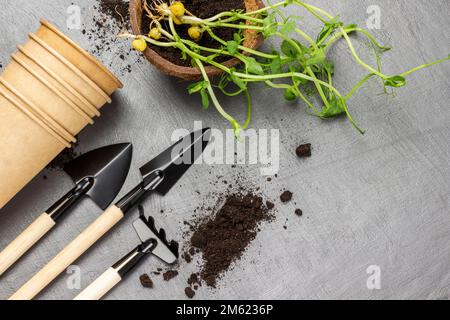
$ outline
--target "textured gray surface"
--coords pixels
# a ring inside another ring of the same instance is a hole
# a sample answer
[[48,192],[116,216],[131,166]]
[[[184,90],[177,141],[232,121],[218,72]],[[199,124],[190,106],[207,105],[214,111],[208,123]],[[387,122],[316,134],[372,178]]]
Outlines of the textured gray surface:
[[[301,218],[294,217],[295,204],[279,205],[276,222],[265,225],[242,259],[224,276],[217,290],[200,288],[196,298],[252,298],[257,299],[290,298],[447,299],[450,291],[450,113],[450,63],[412,75],[407,87],[398,90],[395,97],[380,95],[379,83],[371,82],[350,102],[352,114],[367,131],[365,136],[358,135],[344,119],[324,122],[305,114],[303,105],[286,105],[279,95],[267,90],[256,90],[253,128],[279,128],[281,135],[281,165],[278,177],[269,183],[260,175],[258,166],[216,166],[210,169],[206,165],[194,167],[167,197],[152,197],[144,204],[148,212],[152,212],[160,225],[182,242],[183,220],[189,219],[198,205],[216,202],[207,196],[211,190],[222,191],[226,184],[215,184],[219,176],[243,176],[249,184],[260,185],[266,198],[277,199],[282,187],[294,191],[295,200],[306,214]],[[196,97],[188,97],[184,84],[162,75],[134,52],[125,64],[115,53],[105,52],[98,57],[119,73],[130,62],[134,72],[123,74],[124,89],[114,96],[114,104],[105,107],[102,118],[80,135],[80,151],[86,151],[102,145],[123,141],[132,141],[136,149],[131,171],[124,190],[139,182],[138,167],[168,145],[172,131],[178,128],[192,129],[194,120],[202,120],[205,125],[223,129],[228,125],[212,110],[203,112]],[[314,2],[334,13],[341,13],[346,21],[365,25],[367,6],[378,4],[382,11],[382,30],[375,31],[376,35],[392,44],[395,50],[386,54],[384,68],[387,73],[395,73],[449,54],[450,6],[448,0],[418,1],[359,0],[345,1],[321,1]],[[25,41],[28,32],[36,30],[39,18],[44,17],[56,24],[85,48],[93,49],[93,43],[79,31],[63,29],[70,0],[44,1],[5,0],[0,15],[0,56],[3,67],[16,45]],[[100,212],[89,200],[84,200],[64,222],[0,279],[0,298],[7,298],[95,218]],[[61,172],[45,172],[46,180],[40,175],[0,212],[0,248],[5,246],[71,183]],[[138,242],[130,224],[138,214],[134,212],[76,263],[81,267],[83,288]],[[196,265],[181,263],[179,276],[167,283],[155,276],[155,287],[152,291],[141,287],[137,276],[163,266],[157,259],[150,259],[106,297],[110,299],[182,299],[187,277]],[[344,45],[337,45],[331,56],[338,62],[336,84],[346,92],[361,74],[361,68],[355,68]],[[65,273],[38,297],[44,299],[71,299],[79,291],[67,289]],[[368,290],[366,269],[370,264],[381,267],[381,290]],[[313,158],[304,161],[297,160],[293,151],[300,142],[310,142],[314,145]],[[83,24],[91,25],[94,1],[81,0],[75,2],[83,8]],[[358,48],[366,59],[371,57],[362,44]],[[238,114],[243,106],[238,105],[230,109]],[[305,23],[314,21],[305,13]],[[287,230],[282,227],[288,217]],[[118,40],[118,46],[128,46]]]

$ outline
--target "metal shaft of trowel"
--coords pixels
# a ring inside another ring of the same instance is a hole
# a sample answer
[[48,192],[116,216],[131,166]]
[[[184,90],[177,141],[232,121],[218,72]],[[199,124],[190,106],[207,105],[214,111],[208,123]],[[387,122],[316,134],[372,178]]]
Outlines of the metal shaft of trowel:
[[79,199],[86,194],[87,191],[91,188],[94,183],[94,178],[88,177],[81,181],[71,190],[67,193],[60,199],[56,202],[48,209],[45,212],[51,217],[53,221],[57,222],[74,204],[76,204]]

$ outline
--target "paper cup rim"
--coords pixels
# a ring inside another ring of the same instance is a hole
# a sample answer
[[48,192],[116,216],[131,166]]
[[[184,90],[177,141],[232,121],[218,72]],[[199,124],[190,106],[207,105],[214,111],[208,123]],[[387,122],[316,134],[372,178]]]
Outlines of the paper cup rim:
[[55,25],[51,24],[48,20],[44,19],[40,19],[40,23],[62,38],[79,52],[85,57],[89,60],[95,64],[111,78],[116,84],[118,88],[123,88],[123,85],[121,81],[107,68],[96,58],[92,55],[82,48],[75,42],[59,30]]

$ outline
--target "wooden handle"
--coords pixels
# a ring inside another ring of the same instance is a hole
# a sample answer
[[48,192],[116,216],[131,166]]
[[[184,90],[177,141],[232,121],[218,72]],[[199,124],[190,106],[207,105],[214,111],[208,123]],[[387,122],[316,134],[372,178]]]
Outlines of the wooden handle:
[[124,217],[123,212],[117,207],[114,205],[110,207],[74,240],[68,245],[32,278],[13,295],[8,300],[29,300],[33,298],[85,252],[108,231]]
[[55,221],[46,213],[44,213],[40,216],[26,229],[12,242],[0,253],[0,276],[19,259],[23,255],[55,225]]
[[115,286],[119,283],[122,279],[119,274],[115,269],[111,267],[106,271],[98,278],[78,295],[73,300],[99,300]]

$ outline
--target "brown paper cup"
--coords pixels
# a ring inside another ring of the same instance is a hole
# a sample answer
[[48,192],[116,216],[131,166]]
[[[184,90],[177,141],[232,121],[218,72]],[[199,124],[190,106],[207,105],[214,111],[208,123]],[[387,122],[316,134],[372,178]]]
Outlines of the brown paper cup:
[[[33,115],[33,119],[36,118],[41,122],[43,122],[46,126],[50,128],[60,136],[64,140],[70,143],[76,142],[76,138],[69,132],[55,121],[49,115],[39,108],[32,102],[26,98],[23,94],[13,87],[4,79],[0,75],[0,84],[4,87],[10,92],[12,92],[22,103],[20,105]],[[0,150],[3,152],[9,152],[6,150]]]
[[63,56],[80,70],[100,87],[109,95],[118,89],[123,87],[122,83],[104,66],[95,58],[62,33],[54,26],[47,21],[43,19],[41,21],[41,26],[37,32],[37,36],[45,42],[51,47]]
[[24,62],[41,77],[43,78],[63,94],[71,101],[88,117],[92,118],[100,114],[96,107],[75,90],[66,82],[58,75],[49,68],[44,65],[35,59],[27,50],[20,46],[18,46],[19,52],[14,55],[17,59]]
[[77,111],[78,107],[47,81],[41,77],[29,66],[22,61],[18,60],[14,55],[11,63],[7,66],[1,77],[6,80],[9,84],[21,93],[41,110],[48,115],[60,125],[69,131],[73,135],[77,134],[89,123],[93,120]]
[[55,132],[32,114],[28,109],[23,107],[19,98],[2,85],[0,84],[0,151],[0,182],[0,209],[16,194],[59,153],[66,147],[71,146],[65,141]]
[[23,46],[18,46],[19,51],[12,56],[12,61],[4,70],[0,78],[0,209],[66,147],[70,147],[70,143],[76,141],[75,136],[88,124],[93,123],[92,118],[101,114],[98,109],[111,101],[110,94],[123,86],[117,78],[96,60],[46,21],[42,21],[42,25],[37,35],[30,34],[30,40]]
[[97,85],[72,64],[57,52],[40,39],[35,34],[30,34],[30,39],[23,47],[35,60],[44,65],[52,72],[57,74],[66,82],[92,104],[98,109],[106,104],[111,102],[111,98]]

